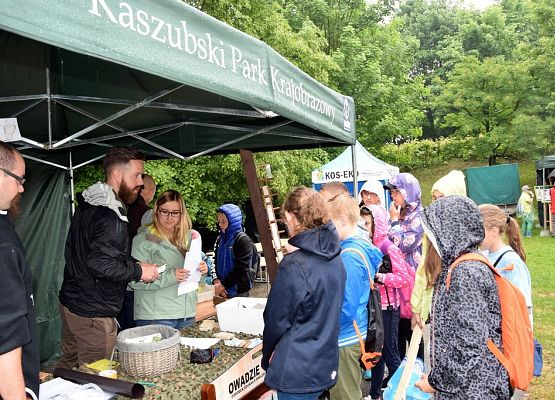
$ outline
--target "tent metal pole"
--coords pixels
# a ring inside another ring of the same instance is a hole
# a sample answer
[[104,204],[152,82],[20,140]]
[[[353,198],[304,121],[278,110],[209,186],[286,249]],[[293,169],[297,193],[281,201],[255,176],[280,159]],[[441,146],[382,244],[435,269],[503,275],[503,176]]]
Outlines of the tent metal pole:
[[134,136],[134,138],[150,145],[151,146],[163,151],[173,156],[182,160],[185,160],[185,157],[164,147],[153,142],[147,139],[140,136]]
[[[199,112],[203,113],[227,115],[257,118],[266,118],[278,116],[278,115],[270,111],[261,110],[260,112],[256,111],[236,109],[212,107],[208,107],[180,104],[157,102],[154,101],[144,105],[145,108],[157,108],[181,111]],[[123,105],[132,105],[136,102],[130,100],[107,98],[84,96],[68,95],[52,94],[52,99],[56,101],[62,100],[87,102],[92,103],[116,104]]]
[[89,132],[114,120],[146,105],[161,97],[162,97],[178,89],[183,87],[185,85],[178,85],[170,89],[165,89],[159,92],[121,110],[105,118],[100,121],[81,130],[53,144],[50,148],[57,148],[66,143],[74,139],[84,135]]
[[50,76],[50,71],[49,67],[46,67],[46,87],[47,103],[48,131],[48,148],[52,148],[52,101],[51,97]]
[[358,190],[358,178],[357,173],[358,169],[357,167],[356,148],[356,141],[355,144],[351,145],[352,162],[353,174],[353,195],[356,199],[357,198]]
[[73,216],[75,212],[75,203],[74,182],[74,172],[72,156],[72,150],[70,147],[69,152],[69,167],[70,187],[71,209],[71,215]]
[[105,154],[98,156],[83,163],[77,165],[73,167],[73,170],[75,170],[79,168],[89,164],[97,160],[101,159],[105,157]]
[[21,153],[23,157],[40,163],[56,167],[64,170],[68,170],[68,167],[58,164],[47,161],[31,156]]
[[[57,103],[82,115],[86,116],[93,120],[97,122],[101,120],[101,118],[96,116],[95,115],[76,106],[72,104],[62,100],[53,100]],[[109,123],[105,125],[108,126],[112,128],[121,132],[125,132],[125,129],[121,127],[114,124]]]
[[137,135],[157,131],[161,129],[173,130],[187,124],[185,121],[177,123],[159,126],[147,128],[131,131],[127,131],[110,135],[108,135],[92,139],[80,140],[76,140],[70,143],[60,146],[60,149],[65,148],[78,146],[93,143],[98,144],[99,142],[112,140],[128,136],[134,137]]
[[338,143],[338,145],[343,145],[344,143],[330,137],[314,136],[305,135],[293,133],[270,132],[269,132],[266,134],[274,136],[281,136],[294,138],[305,139],[313,141],[318,140],[324,142],[331,142]]
[[18,140],[29,144],[33,147],[39,148],[44,150],[46,148],[44,144],[24,137],[22,137]]
[[11,115],[12,118],[15,118],[44,101],[44,99],[39,99],[29,104],[18,111]]
[[47,95],[43,94],[38,94],[40,95],[32,95],[12,96],[8,96],[0,97],[0,103],[3,102],[12,102],[19,101],[36,100],[40,99],[44,100],[47,99]]
[[239,138],[229,141],[214,147],[185,158],[187,160],[191,160],[198,157],[208,154],[212,152],[220,149],[232,144],[242,141],[259,134],[267,132],[273,129],[275,129],[288,124],[292,122],[291,120],[287,120],[280,123],[267,127],[261,129],[257,131],[244,135]]

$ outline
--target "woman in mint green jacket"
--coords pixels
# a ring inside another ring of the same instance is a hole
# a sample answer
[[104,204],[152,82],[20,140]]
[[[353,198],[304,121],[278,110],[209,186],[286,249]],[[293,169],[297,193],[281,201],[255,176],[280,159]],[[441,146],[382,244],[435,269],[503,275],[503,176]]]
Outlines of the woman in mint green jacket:
[[[137,326],[156,324],[166,325],[177,329],[181,329],[194,324],[197,299],[196,291],[178,296],[178,285],[187,279],[189,272],[183,268],[185,255],[190,246],[192,240],[197,238],[201,235],[191,228],[192,224],[181,196],[177,191],[169,190],[161,194],[155,204],[153,212],[153,222],[138,233],[133,240],[132,251],[132,256],[139,261],[146,261],[160,265],[167,264],[166,270],[160,274],[160,278],[153,283],[135,282],[129,283],[134,291],[134,318]],[[207,265],[203,260],[198,266],[200,273],[207,274]]]

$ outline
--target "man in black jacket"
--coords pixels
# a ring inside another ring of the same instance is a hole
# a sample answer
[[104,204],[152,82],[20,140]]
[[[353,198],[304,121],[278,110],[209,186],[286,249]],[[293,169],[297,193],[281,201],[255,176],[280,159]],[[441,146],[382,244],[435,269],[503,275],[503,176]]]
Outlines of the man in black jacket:
[[33,298],[31,269],[27,264],[22,244],[11,223],[8,219],[7,212],[17,201],[24,188],[25,163],[19,152],[12,147],[0,141],[0,277],[0,349],[0,398],[9,399],[26,399],[26,392],[33,391],[38,398],[39,387],[39,361],[38,340]]
[[58,366],[70,369],[77,366],[110,356],[115,344],[117,330],[116,317],[121,309],[127,284],[132,280],[150,282],[158,278],[156,265],[136,262],[129,255],[128,222],[125,205],[135,202],[140,189],[144,172],[144,157],[141,152],[130,148],[112,148],[103,160],[104,170],[107,178],[105,183],[97,182],[78,195],[78,207],[72,221],[66,242],[64,279],[59,295],[62,326],[62,358]]

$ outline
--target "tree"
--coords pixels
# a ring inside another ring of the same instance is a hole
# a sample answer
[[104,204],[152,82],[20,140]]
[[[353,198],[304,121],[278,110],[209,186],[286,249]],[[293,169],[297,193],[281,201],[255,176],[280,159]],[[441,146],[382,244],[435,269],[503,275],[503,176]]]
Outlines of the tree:
[[441,94],[435,101],[436,111],[443,115],[443,125],[455,128],[455,135],[476,138],[475,146],[482,149],[482,155],[490,157],[490,163],[495,163],[497,157],[522,157],[536,153],[543,142],[543,130],[537,120],[528,113],[533,102],[535,89],[533,80],[525,64],[506,60],[502,57],[488,58],[481,61],[475,56],[465,56],[448,75]]

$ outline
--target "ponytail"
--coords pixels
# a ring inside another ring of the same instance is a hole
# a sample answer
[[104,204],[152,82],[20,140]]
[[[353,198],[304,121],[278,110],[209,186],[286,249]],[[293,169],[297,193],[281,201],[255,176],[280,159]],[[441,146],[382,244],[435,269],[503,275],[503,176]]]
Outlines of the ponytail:
[[520,232],[520,228],[518,222],[513,218],[509,216],[508,218],[506,234],[509,246],[519,255],[522,260],[526,263],[526,255],[522,245],[522,242]]
[[513,218],[506,214],[502,209],[497,206],[489,204],[479,205],[479,209],[482,215],[485,229],[490,229],[496,226],[499,230],[500,234],[506,234],[508,244],[520,257],[526,263],[526,255],[523,248],[520,233],[519,223]]

